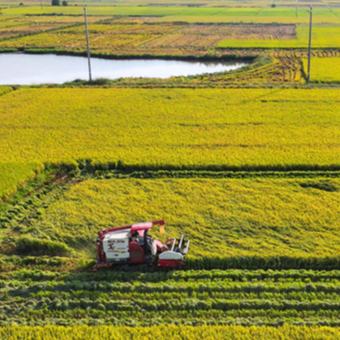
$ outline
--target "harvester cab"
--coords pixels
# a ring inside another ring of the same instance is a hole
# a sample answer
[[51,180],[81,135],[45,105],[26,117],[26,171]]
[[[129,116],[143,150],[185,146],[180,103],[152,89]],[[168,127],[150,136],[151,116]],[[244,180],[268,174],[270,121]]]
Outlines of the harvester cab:
[[188,253],[190,241],[182,235],[179,240],[173,239],[169,239],[165,244],[158,240],[154,240],[148,233],[151,228],[157,225],[160,227],[160,231],[163,232],[165,223],[163,220],[147,222],[118,227],[112,227],[99,231],[96,244],[97,256],[97,263],[94,270],[105,267],[111,267],[115,264],[147,264],[156,266],[162,268],[178,268],[183,267],[185,255]]

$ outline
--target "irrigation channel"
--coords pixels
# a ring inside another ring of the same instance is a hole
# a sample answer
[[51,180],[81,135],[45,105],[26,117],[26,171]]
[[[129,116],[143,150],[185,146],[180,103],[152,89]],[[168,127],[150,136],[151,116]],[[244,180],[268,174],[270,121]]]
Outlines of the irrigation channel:
[[[48,83],[53,84],[60,84],[78,79],[88,79],[87,60],[85,57],[47,54],[4,53],[0,55],[0,84],[5,85],[25,85],[44,84]],[[155,59],[109,59],[91,58],[93,79],[106,78],[111,80],[130,77],[161,78],[167,78],[175,76],[192,76],[197,75],[233,71],[248,65],[240,61],[199,61],[177,60]]]

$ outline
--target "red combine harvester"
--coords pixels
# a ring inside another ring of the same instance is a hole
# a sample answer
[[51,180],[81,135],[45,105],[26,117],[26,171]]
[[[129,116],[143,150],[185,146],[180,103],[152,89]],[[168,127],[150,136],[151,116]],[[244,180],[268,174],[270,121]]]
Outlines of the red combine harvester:
[[147,232],[156,225],[160,226],[160,232],[164,231],[165,222],[161,220],[149,222],[133,224],[125,226],[108,228],[99,232],[96,244],[97,246],[97,263],[94,269],[106,268],[111,267],[115,264],[145,264],[154,265],[160,268],[181,268],[184,264],[184,256],[188,253],[190,240],[185,240],[183,234],[178,241],[175,239],[169,239],[165,244],[158,240],[154,240]]

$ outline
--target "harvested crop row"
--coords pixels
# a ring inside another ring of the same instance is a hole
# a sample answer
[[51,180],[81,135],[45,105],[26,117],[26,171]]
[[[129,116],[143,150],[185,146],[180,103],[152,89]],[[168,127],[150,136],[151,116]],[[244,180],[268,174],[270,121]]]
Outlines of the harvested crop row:
[[[300,323],[337,325],[339,314],[339,299],[336,293],[337,280],[330,280],[325,277],[326,272],[320,273],[316,271],[303,272],[308,276],[318,277],[319,282],[315,283],[291,280],[290,275],[301,273],[297,271],[271,271],[272,279],[259,280],[246,282],[240,277],[241,281],[226,282],[224,277],[234,278],[238,273],[264,275],[269,272],[233,271],[194,271],[159,273],[147,273],[119,271],[93,274],[80,273],[66,274],[56,273],[52,280],[50,271],[40,271],[40,280],[32,282],[30,278],[38,274],[37,271],[25,269],[8,273],[0,282],[3,293],[3,299],[0,308],[3,316],[0,321],[4,325],[13,322],[35,325],[62,324],[103,324],[126,325],[145,325],[171,323],[198,324],[202,322],[210,324],[228,324],[237,322],[244,324],[274,324],[298,322]],[[339,271],[332,271],[326,275],[338,277]],[[279,283],[275,282],[275,274],[283,277]],[[218,276],[208,279],[203,277],[208,274]],[[25,275],[18,281],[13,278]],[[201,275],[202,279],[197,279],[197,275]],[[182,276],[186,277],[183,281]]]

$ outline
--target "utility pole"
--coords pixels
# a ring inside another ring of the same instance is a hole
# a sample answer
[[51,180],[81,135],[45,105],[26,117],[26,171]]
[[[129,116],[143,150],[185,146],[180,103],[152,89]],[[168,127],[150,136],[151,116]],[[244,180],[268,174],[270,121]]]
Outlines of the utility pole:
[[298,0],[296,0],[295,7],[295,12],[297,18],[298,16]]
[[86,42],[87,52],[88,66],[89,78],[89,82],[92,82],[92,78],[91,61],[90,47],[89,36],[88,28],[87,13],[87,8],[85,5],[84,10],[84,16],[85,32]]
[[308,50],[308,64],[307,79],[307,83],[309,83],[311,78],[311,58],[312,40],[312,6],[310,6],[309,12],[310,16],[309,21],[309,33]]

